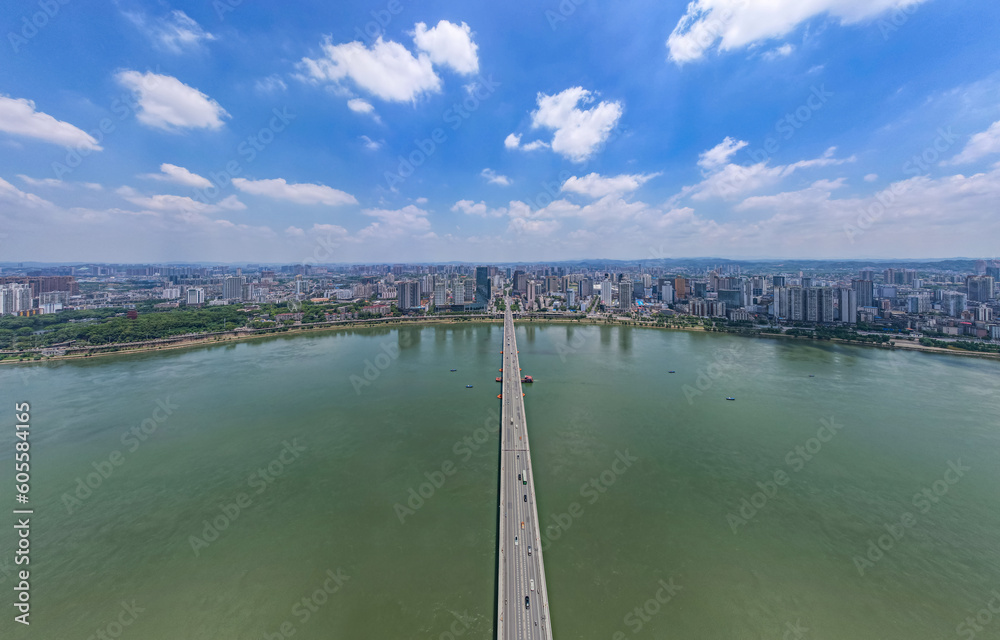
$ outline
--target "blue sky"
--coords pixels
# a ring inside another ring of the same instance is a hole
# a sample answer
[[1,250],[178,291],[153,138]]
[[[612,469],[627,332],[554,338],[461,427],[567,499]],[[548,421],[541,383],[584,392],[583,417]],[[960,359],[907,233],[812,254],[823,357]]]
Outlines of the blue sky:
[[159,2],[132,0],[94,4],[4,2],[0,49],[0,260],[302,262],[497,261],[712,256],[739,258],[814,257],[994,257],[1000,254],[1000,50],[996,36],[1000,5],[984,0],[776,0],[766,4],[743,0],[538,2],[530,6],[444,2]]

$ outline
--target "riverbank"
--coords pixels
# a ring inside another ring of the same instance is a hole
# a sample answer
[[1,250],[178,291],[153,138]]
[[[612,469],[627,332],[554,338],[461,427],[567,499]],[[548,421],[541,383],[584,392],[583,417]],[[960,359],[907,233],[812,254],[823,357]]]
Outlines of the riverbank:
[[[426,326],[474,323],[489,323],[502,324],[502,316],[476,315],[478,316],[400,317],[329,323],[319,323],[287,327],[186,335],[139,342],[60,349],[39,349],[0,353],[5,356],[0,364],[26,364],[52,361],[90,359],[96,357],[164,351],[271,338],[379,327]],[[830,343],[892,350],[897,348],[936,354],[953,355],[1000,360],[1000,354],[970,351],[930,346],[906,340],[896,340],[887,344],[832,338],[821,340],[809,337],[772,333],[761,333],[754,335],[711,331],[702,326],[676,327],[621,320],[612,321],[578,316],[563,318],[547,314],[540,317],[522,317],[519,322],[605,326],[625,326],[638,328],[707,333],[719,333],[749,338],[782,339]]]

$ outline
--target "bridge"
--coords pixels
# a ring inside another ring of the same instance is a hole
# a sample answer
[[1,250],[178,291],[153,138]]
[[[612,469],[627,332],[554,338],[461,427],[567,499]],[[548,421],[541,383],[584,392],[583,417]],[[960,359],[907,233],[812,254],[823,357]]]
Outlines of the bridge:
[[500,484],[498,558],[497,640],[552,639],[549,603],[543,562],[533,469],[531,464],[518,355],[511,304],[508,299],[504,322],[502,385]]

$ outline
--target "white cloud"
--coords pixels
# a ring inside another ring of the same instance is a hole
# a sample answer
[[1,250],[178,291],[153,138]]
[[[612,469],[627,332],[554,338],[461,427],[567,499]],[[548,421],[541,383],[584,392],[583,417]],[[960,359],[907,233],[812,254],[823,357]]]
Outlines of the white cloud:
[[199,128],[218,129],[223,126],[223,119],[229,117],[228,113],[216,102],[200,91],[185,84],[173,77],[148,72],[144,74],[133,70],[126,70],[118,73],[116,77],[119,83],[133,91],[137,98],[140,109],[137,117],[139,121],[149,126],[170,131],[185,128]]
[[735,153],[749,144],[747,141],[737,141],[731,137],[726,137],[723,142],[711,149],[704,152],[699,156],[698,165],[707,171],[713,171],[727,164]]
[[764,2],[741,0],[693,0],[687,6],[687,10],[667,40],[670,59],[679,64],[701,59],[709,49],[715,46],[721,51],[728,51],[786,35],[802,23],[820,15],[827,15],[840,20],[841,24],[850,24],[869,20],[891,10],[901,10],[916,6],[926,0],[771,0]]
[[398,236],[406,236],[415,238],[432,236],[431,231],[431,224],[427,217],[429,212],[413,205],[409,205],[399,210],[373,209],[366,209],[361,212],[365,215],[373,217],[378,220],[356,233],[356,240],[381,239]]
[[47,207],[54,206],[52,203],[35,195],[21,191],[0,177],[0,202],[3,202],[11,207],[24,207],[34,209],[40,207]]
[[424,94],[439,92],[442,80],[436,75],[429,57],[416,58],[402,45],[395,42],[385,42],[381,37],[369,48],[360,42],[335,45],[328,38],[322,46],[325,57],[317,60],[306,58],[302,59],[302,65],[308,76],[315,80],[339,83],[349,78],[360,88],[386,101],[413,101]]
[[126,200],[144,209],[160,212],[174,212],[194,214],[200,214],[213,213],[221,211],[241,211],[247,208],[234,194],[214,204],[206,203],[186,196],[166,195],[143,196],[130,187],[122,187],[117,190],[118,194]]
[[283,179],[250,180],[243,178],[234,178],[233,183],[236,188],[246,193],[278,199],[306,205],[321,204],[332,206],[337,206],[349,204],[357,204],[356,198],[348,193],[323,185],[306,183],[300,184],[289,184]]
[[609,195],[625,195],[635,191],[648,181],[660,175],[659,173],[649,174],[622,175],[611,177],[605,177],[595,173],[582,177],[571,176],[561,187],[561,191],[576,193],[595,199],[599,199]]
[[508,135],[504,142],[506,149],[517,149],[520,147],[521,135],[511,133],[513,134]]
[[277,75],[273,75],[257,80],[255,83],[255,90],[260,93],[271,94],[286,90],[288,85]]
[[435,27],[428,29],[424,22],[416,24],[414,36],[414,41],[418,49],[427,53],[434,64],[441,66],[448,66],[460,74],[468,75],[477,73],[479,69],[478,46],[472,39],[472,30],[464,21],[460,26],[442,19]]
[[206,189],[210,187],[212,183],[207,179],[191,172],[186,168],[164,162],[160,167],[161,173],[142,174],[138,177],[143,178],[176,183],[198,189]]
[[365,100],[358,98],[348,100],[348,108],[352,111],[363,114],[372,114],[374,111],[374,106]]
[[103,186],[97,183],[83,182],[66,182],[60,179],[50,178],[36,179],[23,174],[18,174],[17,177],[26,184],[33,187],[49,188],[70,189],[76,186],[95,191],[103,191]]
[[869,183],[877,181],[879,177],[878,174],[872,173],[865,176],[864,175],[864,180]]
[[[583,162],[590,158],[609,137],[611,132],[616,126],[623,112],[621,103],[603,101],[589,109],[577,108],[581,103],[587,105],[595,102],[592,93],[580,87],[574,87],[552,96],[541,93],[537,96],[538,109],[532,112],[532,128],[544,128],[554,130],[554,136],[550,144],[553,151],[575,162]],[[505,141],[505,146],[529,151],[547,145],[541,141],[520,147],[520,136],[511,135]]]
[[1000,153],[1000,120],[990,126],[986,131],[976,134],[969,140],[962,152],[951,160],[944,163],[953,165],[969,163],[976,161],[988,155],[996,154]]
[[364,143],[365,148],[372,151],[377,151],[384,146],[384,141],[378,141],[374,140],[366,135],[359,136]]
[[202,43],[216,39],[214,35],[205,31],[199,24],[180,10],[175,10],[166,16],[161,18],[150,19],[143,14],[134,12],[125,12],[125,16],[135,24],[153,43],[158,48],[176,54],[201,48]]
[[487,206],[485,202],[476,203],[470,200],[460,200],[451,209],[452,212],[461,212],[467,215],[482,217],[486,218],[489,217],[498,218],[506,216],[508,212],[505,208],[492,209]]
[[768,51],[763,54],[763,58],[766,60],[775,60],[781,58],[787,57],[793,53],[796,46],[786,43],[772,50]]
[[297,237],[301,237],[305,236],[305,231],[301,228],[293,226],[288,226],[285,230],[286,235]]
[[45,113],[37,111],[33,101],[25,99],[14,99],[0,94],[0,131],[69,147],[102,150],[96,139],[82,130],[68,123],[60,121]]
[[487,168],[481,172],[481,176],[487,179],[488,183],[503,186],[509,186],[512,184],[512,180],[506,176],[497,174],[494,170]]
[[700,155],[699,164],[706,171],[707,177],[698,184],[685,187],[678,197],[689,196],[698,201],[716,198],[732,200],[767,187],[773,186],[794,173],[802,169],[839,165],[855,161],[854,157],[839,159],[834,157],[836,147],[831,147],[819,158],[801,161],[786,165],[771,166],[768,161],[747,166],[730,163],[719,165],[718,160],[731,157],[732,153],[725,151],[741,148],[739,143],[734,144],[725,142],[711,150]]

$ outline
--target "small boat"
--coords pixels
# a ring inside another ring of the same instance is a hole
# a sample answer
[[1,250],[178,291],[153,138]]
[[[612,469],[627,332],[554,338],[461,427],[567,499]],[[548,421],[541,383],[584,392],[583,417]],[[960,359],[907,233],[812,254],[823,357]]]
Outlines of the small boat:
[[532,376],[526,376],[522,379],[522,383],[533,383],[533,379]]
[[677,372],[673,370],[672,370],[667,373],[673,374]]
[[451,369],[451,372],[455,372],[458,370],[456,369]]
[[727,397],[726,400],[729,401],[734,401],[737,399],[734,397]]
[[469,389],[473,388],[473,385],[466,385],[466,388]]
[[816,376],[812,374],[811,374],[807,377],[813,378]]
[[502,382],[502,378],[500,377],[495,378],[496,382]]

